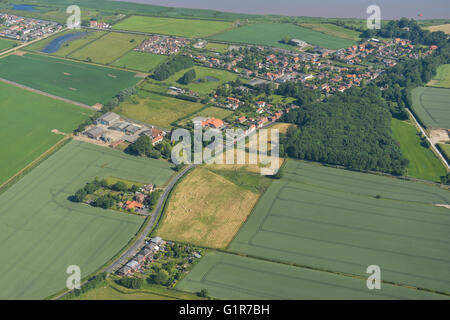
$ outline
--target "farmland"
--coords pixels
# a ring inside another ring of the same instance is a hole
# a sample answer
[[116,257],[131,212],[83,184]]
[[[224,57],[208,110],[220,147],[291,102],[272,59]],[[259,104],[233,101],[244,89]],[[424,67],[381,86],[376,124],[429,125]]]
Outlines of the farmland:
[[392,124],[393,136],[400,144],[401,152],[409,161],[409,165],[407,169],[407,175],[421,179],[424,179],[434,181],[440,181],[440,176],[445,175],[446,171],[444,166],[434,153],[432,152],[430,148],[425,148],[420,145],[420,138],[417,130],[413,124],[409,122],[401,121],[396,119],[392,119]]
[[65,60],[46,56],[31,54],[25,54],[24,56],[10,55],[4,58],[0,59],[0,77],[42,91],[65,98],[90,105],[106,102],[121,90],[135,85],[140,79],[135,77],[135,73]]
[[184,119],[180,122],[177,124],[183,126],[189,123],[192,123],[191,120],[196,117],[209,117],[207,118],[213,117],[219,119],[223,119],[234,113],[231,111],[226,109],[215,107],[208,107],[204,109],[203,109],[189,117],[189,118]]
[[430,26],[425,28],[432,32],[438,31],[442,31],[448,34],[450,34],[450,24],[441,24],[443,25]]
[[[195,67],[188,69],[181,70],[165,80],[160,82],[155,80],[151,80],[148,82],[157,84],[161,90],[166,92],[170,86],[174,86],[206,95],[210,93],[220,85],[224,83],[232,81],[237,79],[237,75],[227,71],[217,69],[195,66]],[[196,73],[196,79],[192,82],[187,85],[181,84],[177,82],[185,73],[193,68]]]
[[301,24],[301,26],[312,29],[313,30],[324,33],[328,35],[340,38],[342,38],[354,41],[359,41],[360,39],[360,32],[344,28],[333,24],[327,23],[303,23],[305,24]]
[[167,239],[216,248],[222,248],[226,247],[248,216],[259,197],[257,190],[251,189],[241,183],[249,182],[254,185],[250,179],[257,178],[257,183],[263,179],[266,184],[271,181],[255,173],[248,173],[244,170],[239,172],[240,186],[228,176],[234,174],[233,170],[212,171],[205,167],[200,167],[195,169],[177,185],[172,194],[165,212],[164,219],[156,234]]
[[209,42],[206,46],[205,49],[209,50],[209,51],[221,53],[225,53],[228,51],[229,47],[229,45],[225,44]]
[[345,48],[355,44],[356,42],[352,40],[341,38],[339,38],[306,28],[290,24],[280,23],[276,24],[266,23],[260,24],[253,24],[242,27],[220,34],[211,37],[211,39],[221,41],[253,44],[271,46],[289,49],[293,48],[292,46],[281,43],[281,40],[286,37],[299,39],[307,42],[311,44],[333,49]]
[[120,152],[110,149],[80,142],[72,141],[28,174],[0,196],[0,205],[2,209],[0,216],[0,234],[1,242],[0,253],[2,257],[0,299],[42,299],[64,288],[66,283],[66,267],[74,264],[80,266],[83,277],[89,275],[109,260],[128,243],[131,237],[137,232],[144,220],[140,217],[70,202],[67,198],[86,183],[96,177],[102,178],[110,176],[161,185],[167,181],[173,172],[167,162],[128,156]]
[[280,180],[274,181],[255,207],[254,211],[229,246],[229,250],[269,259],[355,275],[364,276],[367,266],[374,264],[379,265],[386,281],[450,293],[450,282],[448,278],[448,271],[450,267],[450,217],[448,209],[436,206],[432,204],[450,204],[450,191],[436,187],[385,177],[325,167],[293,160],[289,160],[284,169],[284,177]]
[[133,51],[131,51],[116,60],[112,65],[115,66],[133,70],[145,72],[149,72],[155,68],[158,65],[168,59],[166,56],[158,55],[149,53],[145,53]]
[[56,129],[60,132],[67,133],[71,132],[93,112],[86,109],[53,99],[21,89],[11,85],[0,82],[0,99],[1,103],[0,114],[0,144],[2,151],[2,155],[0,161],[0,185],[19,171],[52,146],[63,138],[63,135],[51,132]]
[[141,32],[161,34],[172,35],[186,37],[199,38],[211,35],[224,31],[233,27],[233,23],[222,21],[199,20],[189,19],[167,18],[136,16],[132,16],[114,25],[112,29],[121,30],[137,31]]
[[[93,41],[106,34],[105,32],[99,31],[92,31],[81,37],[65,42],[56,52],[52,53],[52,55],[63,57],[67,56],[72,52],[84,46]],[[41,52],[51,42],[63,36],[70,35],[81,31],[77,30],[68,30],[42,40],[32,44],[26,47],[27,50]]]
[[442,299],[446,297],[421,291],[384,284],[382,286],[382,290],[367,290],[365,279],[346,277],[330,273],[249,258],[236,255],[218,252],[212,252],[207,254],[191,272],[177,285],[178,289],[194,292],[198,292],[206,287],[210,295],[223,299],[244,300],[257,300],[318,299],[436,299]]
[[428,128],[450,128],[450,106],[447,101],[450,101],[450,90],[441,88],[419,87],[412,91],[413,108],[414,112],[423,124]]
[[147,36],[122,33],[111,32],[82,48],[71,53],[69,57],[74,59],[103,64],[110,64],[140,44]]
[[13,47],[16,42],[10,40],[2,39],[0,37],[0,52],[2,51],[10,48]]
[[445,155],[447,159],[450,159],[450,145],[448,144],[441,144],[441,147],[444,151]]
[[139,91],[137,95],[120,104],[114,111],[118,113],[130,118],[150,124],[163,127],[164,128],[170,128],[172,123],[179,119],[188,115],[194,113],[204,106],[201,104],[187,101],[147,92],[143,91]]
[[450,89],[450,64],[443,64],[445,65],[440,65],[437,69],[437,73],[433,80],[432,80],[427,84],[428,86],[444,88]]

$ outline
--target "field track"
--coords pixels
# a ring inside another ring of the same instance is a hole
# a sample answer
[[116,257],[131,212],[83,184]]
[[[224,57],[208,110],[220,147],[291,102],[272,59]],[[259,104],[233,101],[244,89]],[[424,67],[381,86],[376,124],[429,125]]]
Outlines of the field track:
[[54,95],[35,89],[29,87],[6,79],[0,78],[0,81],[26,90],[35,93],[42,95],[58,100],[75,105],[92,110],[97,111],[98,109],[91,106],[65,98]]

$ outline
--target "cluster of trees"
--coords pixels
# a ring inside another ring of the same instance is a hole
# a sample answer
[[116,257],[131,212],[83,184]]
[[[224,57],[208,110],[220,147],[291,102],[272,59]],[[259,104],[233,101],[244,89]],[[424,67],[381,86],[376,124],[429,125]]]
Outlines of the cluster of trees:
[[108,273],[104,272],[90,279],[84,284],[80,286],[80,289],[75,289],[71,292],[64,296],[64,299],[68,299],[72,298],[76,296],[80,296],[81,294],[98,287],[104,284],[105,281]]
[[166,159],[170,159],[171,156],[172,146],[169,142],[163,141],[159,143],[155,146],[153,146],[151,141],[148,136],[145,135],[140,137],[133,143],[128,146],[125,150],[125,152],[133,155],[140,156],[145,156],[157,159],[162,158]]
[[296,98],[296,103],[300,105],[307,104],[320,99],[320,90],[313,90],[304,88],[303,83],[299,82],[296,83],[292,82],[285,82],[280,85],[276,92],[278,94],[287,97],[291,97]]
[[417,87],[422,86],[430,81],[435,76],[438,65],[450,63],[450,47],[448,39],[445,43],[441,43],[441,47],[433,54],[419,60],[410,59],[402,61],[392,68],[387,69],[377,81],[378,86],[388,88],[383,91],[383,96],[389,103],[391,114],[395,117],[402,120],[408,119],[408,115],[404,107],[412,108],[411,90]]
[[182,55],[178,55],[173,58],[158,66],[154,71],[153,76],[156,80],[161,81],[165,80],[177,72],[181,70],[189,68],[194,66],[194,62],[192,58]]
[[[94,193],[101,188],[109,189],[114,191],[123,192],[129,192],[134,193],[140,189],[137,185],[133,185],[130,187],[122,181],[117,181],[116,183],[109,185],[105,179],[99,180],[95,177],[94,181],[88,183],[81,189],[77,190],[75,194],[69,197],[69,200],[75,202],[85,202],[87,195]],[[96,207],[100,207],[104,209],[108,209],[114,206],[115,203],[121,201],[120,195],[114,195],[107,193],[109,194],[102,195],[95,199],[91,204]],[[160,197],[157,196],[155,205]],[[152,203],[154,207],[153,200]]]
[[440,177],[441,183],[445,184],[450,185],[450,173],[448,173],[444,176],[442,176]]
[[94,181],[86,183],[86,185],[82,188],[76,191],[74,195],[69,197],[69,201],[70,200],[74,202],[83,202],[85,199],[87,195],[92,194],[98,190],[103,187],[107,187],[109,185],[108,184],[104,178],[100,182],[97,177],[96,179],[95,177]]
[[133,278],[128,277],[124,277],[117,280],[115,281],[120,285],[130,289],[138,289],[142,288],[144,281],[144,279],[142,278],[133,277]]
[[186,85],[190,83],[196,79],[196,73],[195,69],[192,69],[188,71],[178,80],[178,83]]
[[376,36],[387,38],[397,38],[408,39],[414,44],[436,45],[441,46],[447,42],[447,35],[441,31],[432,32],[422,29],[414,19],[403,18],[399,20],[392,20],[390,21],[380,29],[368,29],[363,32],[361,36],[364,38],[372,38]]
[[282,120],[297,125],[290,128],[282,139],[285,152],[291,157],[345,166],[357,170],[376,170],[398,175],[404,174],[408,161],[402,156],[398,143],[391,137],[391,116],[388,105],[381,95],[381,91],[374,84],[363,88],[354,87],[342,93],[336,94],[320,102],[309,103],[283,116]]
[[152,211],[155,207],[156,206],[161,195],[161,191],[159,190],[151,193],[144,201],[144,205],[148,206],[150,211]]

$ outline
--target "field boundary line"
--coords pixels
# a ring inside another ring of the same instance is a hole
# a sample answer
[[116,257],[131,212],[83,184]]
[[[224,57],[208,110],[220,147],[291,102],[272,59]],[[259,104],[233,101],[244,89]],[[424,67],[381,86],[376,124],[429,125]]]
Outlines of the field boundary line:
[[28,173],[55,153],[72,140],[72,135],[67,135],[55,144],[45,151],[26,166],[14,175],[4,182],[5,183],[0,184],[0,195],[8,189],[22,178]]
[[62,57],[66,58],[70,58],[70,54],[71,55],[76,52],[84,48],[98,40],[99,40],[108,34],[110,33],[106,31],[104,34],[97,38],[93,39],[80,47],[75,49],[71,51],[67,54]]
[[448,173],[449,170],[450,172],[450,167],[446,159],[442,154],[436,147],[428,136],[425,131],[422,127],[418,122],[411,111],[408,109],[406,109],[413,121],[415,126],[416,126],[425,137],[430,144],[431,148],[431,149],[436,156],[438,156],[438,157],[444,165]]
[[[367,280],[367,277],[355,274],[348,273],[337,271],[316,267],[283,261],[261,257],[235,251],[231,251],[223,249],[212,249],[219,252],[231,254],[251,259],[269,262],[281,264],[315,271],[324,272],[335,275],[357,279],[363,280],[363,281]],[[410,285],[383,280],[380,279],[381,283],[404,288],[432,293],[446,296],[450,296],[450,292],[437,291],[432,289],[427,288],[417,287]]]
[[36,89],[11,81],[0,77],[0,81],[20,88],[34,93],[49,97],[50,98],[68,103],[74,105],[95,111],[98,111],[94,107],[72,100],[58,96],[49,93]]

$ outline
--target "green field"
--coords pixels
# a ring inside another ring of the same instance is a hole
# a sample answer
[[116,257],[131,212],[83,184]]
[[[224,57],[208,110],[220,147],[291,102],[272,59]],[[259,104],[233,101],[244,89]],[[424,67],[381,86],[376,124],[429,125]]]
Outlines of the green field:
[[73,105],[37,94],[28,91],[11,85],[0,82],[0,99],[1,103],[0,114],[0,145],[2,152],[0,159],[0,185],[15,174],[22,169],[48,149],[63,138],[63,135],[50,132],[55,129],[61,132],[70,133],[93,112],[92,111]]
[[232,114],[234,112],[226,109],[215,107],[208,107],[198,112],[187,118],[182,120],[179,124],[179,125],[183,126],[191,122],[191,119],[197,117],[209,117],[207,118],[213,117],[219,119],[223,119],[227,117]]
[[366,277],[366,267],[375,264],[381,267],[382,280],[407,285],[450,293],[450,280],[447,273],[450,268],[450,209],[435,206],[432,204],[450,204],[450,191],[424,184],[386,177],[331,168],[289,159],[284,169],[284,177],[280,180],[275,180],[257,204],[253,212],[230,245],[229,250],[269,259]]
[[305,23],[301,25],[301,26],[312,29],[313,30],[324,33],[331,36],[339,38],[342,38],[354,41],[359,41],[360,39],[360,32],[352,30],[339,26],[329,23]]
[[65,60],[42,55],[26,54],[23,56],[11,55],[0,59],[0,77],[36,89],[55,95],[90,105],[97,103],[104,103],[125,88],[135,85],[140,79],[135,77],[135,73]]
[[[236,80],[238,77],[238,75],[227,71],[204,67],[196,66],[189,69],[185,69],[178,72],[164,81],[149,80],[148,83],[153,84],[158,86],[158,91],[162,93],[166,93],[170,86],[174,86],[199,93],[200,94],[207,95],[210,93],[220,85],[224,83]],[[184,85],[177,82],[185,73],[193,68],[196,73],[196,79],[188,85]],[[213,82],[212,79],[204,77],[210,77],[215,79]],[[146,84],[143,84],[144,88],[145,88]]]
[[129,118],[165,128],[171,128],[171,124],[177,120],[190,114],[195,112],[203,107],[203,104],[196,103],[152,93],[141,91],[137,95],[119,105],[114,111]]
[[212,252],[207,254],[191,272],[177,285],[178,289],[194,292],[198,292],[202,289],[206,288],[211,296],[223,299],[244,300],[262,300],[266,299],[279,300],[296,299],[300,300],[313,299],[354,299],[358,300],[367,299],[446,299],[442,296],[421,291],[383,284],[380,290],[367,290],[365,279],[346,277],[334,274],[249,258],[236,255],[218,252]]
[[7,49],[12,48],[13,46],[16,42],[14,41],[0,38],[0,52]]
[[427,128],[445,128],[450,129],[450,90],[448,89],[424,87],[419,87],[412,90],[412,99],[413,103],[412,107],[416,115]]
[[128,34],[124,33],[111,32],[82,48],[70,54],[70,58],[103,64],[110,64],[136,47],[147,37],[143,35]]
[[401,153],[409,160],[409,165],[407,169],[407,175],[421,179],[423,179],[440,182],[440,177],[446,174],[445,168],[441,162],[431,150],[430,148],[425,148],[420,145],[420,137],[417,135],[418,131],[414,125],[410,122],[402,121],[396,119],[392,119],[392,126],[393,136],[400,144]]
[[125,246],[144,221],[142,217],[70,202],[67,198],[86,183],[97,177],[102,178],[110,176],[161,185],[167,182],[173,171],[167,162],[129,156],[114,150],[80,142],[72,141],[32,171],[0,196],[0,237],[1,241],[0,252],[2,263],[0,267],[0,299],[41,299],[64,289],[67,276],[66,269],[69,265],[77,265],[81,267],[82,277],[86,277],[108,261]]
[[447,159],[450,159],[450,144],[440,144],[441,147],[444,151],[444,153]]
[[[82,37],[69,41],[62,45],[59,50],[51,54],[57,56],[64,57],[68,55],[72,52],[80,48],[97,39],[106,33],[102,31],[90,31]],[[27,50],[36,51],[41,52],[51,41],[64,35],[69,34],[80,32],[81,31],[80,30],[75,30],[69,30],[62,32],[50,37],[32,44],[26,47]],[[83,30],[81,32],[85,32]]]
[[209,51],[221,53],[225,53],[228,51],[229,47],[229,45],[228,44],[216,43],[210,42],[206,45],[205,49],[209,50]]
[[133,70],[145,72],[149,72],[157,66],[166,60],[168,60],[166,56],[140,52],[131,51],[116,60],[112,65],[115,66]]
[[331,49],[347,48],[357,43],[355,41],[328,35],[314,30],[286,23],[277,23],[273,24],[269,23],[262,23],[260,24],[253,24],[242,27],[220,34],[211,37],[211,39],[221,41],[253,44],[260,45],[272,46],[289,49],[293,49],[294,47],[280,42],[283,38],[288,37],[302,40],[313,45],[317,45]]
[[450,64],[443,64],[445,65],[440,65],[437,69],[437,73],[435,77],[427,84],[428,86],[446,88],[450,88]]
[[233,27],[233,22],[188,19],[168,18],[137,16],[132,16],[114,25],[112,29],[121,30],[126,30],[160,34],[172,35],[179,36],[196,38],[200,38],[222,32]]

